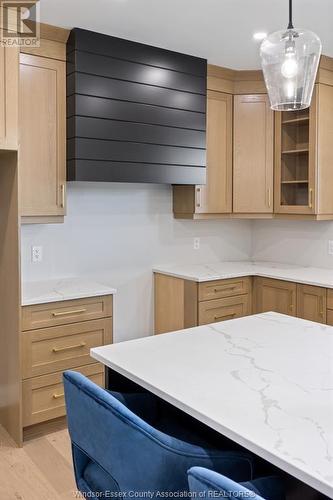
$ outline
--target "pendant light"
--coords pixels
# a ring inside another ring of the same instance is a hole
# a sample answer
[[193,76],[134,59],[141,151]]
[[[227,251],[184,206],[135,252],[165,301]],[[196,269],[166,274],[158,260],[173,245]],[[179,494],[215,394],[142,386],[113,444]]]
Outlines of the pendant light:
[[289,23],[286,30],[275,32],[269,35],[261,44],[260,53],[263,71],[272,109],[279,111],[295,111],[304,109],[310,106],[315,81],[319,63],[322,47],[319,37],[313,32],[306,30],[299,30],[294,28],[292,18],[292,0],[289,0]]

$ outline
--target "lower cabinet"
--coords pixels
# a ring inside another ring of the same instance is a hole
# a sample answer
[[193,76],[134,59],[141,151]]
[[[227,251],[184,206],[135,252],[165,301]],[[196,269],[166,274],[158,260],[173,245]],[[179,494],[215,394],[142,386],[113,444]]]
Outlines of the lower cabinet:
[[320,323],[326,323],[326,311],[327,307],[326,302],[326,289],[320,287],[307,285],[303,285],[297,284],[297,317],[313,321]]
[[[22,386],[23,410],[23,426],[25,427],[63,416],[66,414],[65,405],[65,401],[62,377],[63,371],[23,380]],[[104,385],[104,367],[98,363],[94,363],[74,370],[83,374],[100,386]]]
[[270,311],[279,313],[333,326],[333,289],[328,289],[316,286],[299,284],[277,279],[258,277],[246,277],[209,281],[200,283],[155,273],[155,334],[164,333],[236,318],[252,314],[257,314]]
[[254,277],[254,291],[253,295],[254,299],[254,304],[253,313],[259,313],[272,311],[292,316],[296,316],[296,296],[297,288],[295,283],[280,280],[258,277]]
[[197,283],[193,281],[155,273],[155,334],[164,333],[235,318],[251,314],[252,308],[252,277],[245,277]]
[[22,311],[21,354],[22,364],[21,368],[22,376],[22,404],[23,428],[65,415],[65,403],[62,376],[64,370],[70,369],[82,373],[99,385],[104,386],[104,367],[90,357],[90,348],[112,343],[112,296],[101,296],[52,303],[23,306]]

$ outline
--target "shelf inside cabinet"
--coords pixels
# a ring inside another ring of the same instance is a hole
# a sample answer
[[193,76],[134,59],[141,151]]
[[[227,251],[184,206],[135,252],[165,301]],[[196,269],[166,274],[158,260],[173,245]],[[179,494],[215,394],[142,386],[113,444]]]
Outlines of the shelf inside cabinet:
[[286,125],[291,124],[289,125],[296,124],[308,124],[309,122],[309,117],[307,116],[303,116],[305,117],[299,117],[288,119],[286,119],[282,121],[282,125]]
[[281,184],[308,184],[309,181],[307,180],[293,180],[289,181],[281,181]]
[[307,148],[304,148],[300,149],[294,149],[281,151],[283,155],[300,154],[305,154],[309,152],[309,149]]

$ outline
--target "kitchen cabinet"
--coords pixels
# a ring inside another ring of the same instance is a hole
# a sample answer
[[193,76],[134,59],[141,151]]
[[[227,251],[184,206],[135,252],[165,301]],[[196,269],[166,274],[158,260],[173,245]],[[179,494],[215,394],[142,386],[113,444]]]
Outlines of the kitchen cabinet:
[[233,212],[241,214],[268,214],[273,212],[273,176],[274,114],[270,107],[268,96],[264,94],[234,96],[234,148],[233,171]]
[[313,321],[320,323],[326,323],[326,289],[320,287],[314,286],[297,284],[297,316],[301,318]]
[[155,297],[155,334],[179,330],[195,326],[217,322],[251,314],[252,306],[252,281],[250,277],[244,277],[198,283],[190,280],[186,280],[165,275],[155,272],[154,277],[155,285],[154,289]]
[[17,48],[0,46],[0,150],[18,150],[18,84],[19,80],[18,61],[19,53]]
[[113,301],[112,296],[100,296],[52,303],[31,305],[22,307],[21,358],[22,388],[22,411],[24,428],[39,423],[45,422],[65,415],[65,404],[62,380],[62,372],[67,369],[73,369],[82,373],[99,385],[104,386],[104,368],[90,357],[90,348],[112,343],[112,308]]
[[280,215],[297,215],[310,218],[319,219],[332,218],[333,210],[333,194],[332,190],[333,176],[332,172],[333,152],[331,147],[333,131],[333,86],[317,83],[310,108],[296,112],[284,112],[275,114],[275,212]]
[[66,93],[65,62],[59,60],[27,54],[20,54],[20,82],[19,103],[20,137],[19,168],[21,192],[21,214],[24,222],[60,222],[65,214],[66,179]]
[[272,311],[292,316],[296,316],[296,284],[289,282],[280,280],[256,277],[254,279],[254,313],[258,313]]
[[206,135],[207,151],[206,185],[188,186],[175,185],[173,189],[173,210],[176,218],[200,218],[207,215],[231,213],[232,209],[232,95],[226,93],[208,90],[207,95],[207,137]]

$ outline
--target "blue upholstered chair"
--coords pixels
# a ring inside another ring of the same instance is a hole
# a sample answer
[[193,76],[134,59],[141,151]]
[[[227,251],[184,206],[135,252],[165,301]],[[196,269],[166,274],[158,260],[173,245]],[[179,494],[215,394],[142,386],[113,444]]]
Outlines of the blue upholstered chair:
[[[126,492],[188,491],[187,470],[194,465],[212,468],[238,481],[252,479],[252,456],[242,451],[228,451],[216,449],[205,444],[201,436],[190,436],[188,429],[183,429],[187,439],[181,440],[181,429],[173,422],[164,418],[161,425],[164,431],[159,430],[158,399],[149,393],[136,393],[130,394],[112,393],[101,388],[79,373],[66,370],[64,380],[68,425],[71,440],[75,475],[77,486],[82,493],[94,493],[100,498],[104,492]],[[170,433],[166,430],[169,424]]]
[[196,498],[216,498],[237,499],[266,500],[285,500],[285,494],[282,482],[278,477],[266,477],[257,479],[239,484],[227,477],[211,470],[200,467],[193,467],[188,472],[188,479],[190,491],[195,494]]

